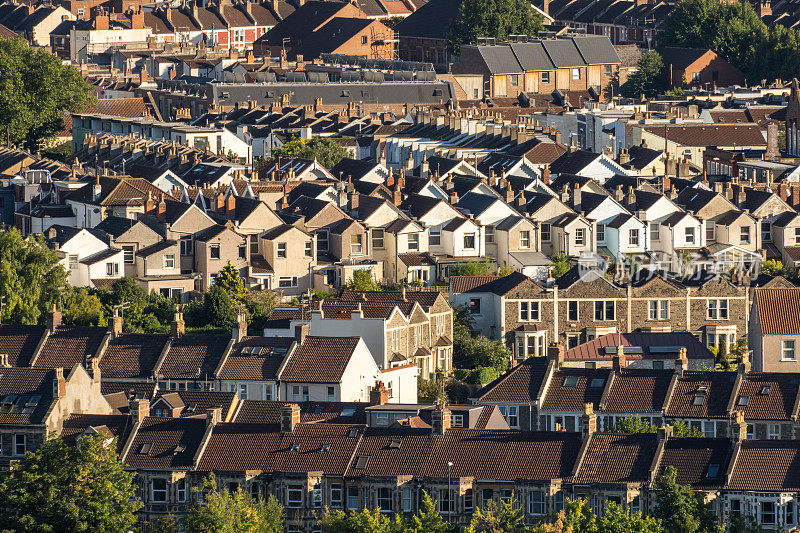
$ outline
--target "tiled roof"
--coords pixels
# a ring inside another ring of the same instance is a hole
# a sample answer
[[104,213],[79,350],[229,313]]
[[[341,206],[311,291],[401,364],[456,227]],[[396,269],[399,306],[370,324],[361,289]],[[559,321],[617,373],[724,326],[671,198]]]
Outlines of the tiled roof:
[[734,405],[734,409],[743,411],[746,420],[776,420],[789,421],[793,420],[795,404],[800,386],[800,375],[792,373],[769,373],[749,372],[741,384]]
[[[726,438],[670,438],[666,441],[659,466],[661,474],[669,466],[675,467],[677,474],[677,482],[683,485],[689,485],[696,489],[708,489],[721,487],[725,480],[725,474],[731,452],[731,440]],[[711,471],[708,466],[712,466]]]
[[227,420],[230,414],[237,397],[235,392],[215,391],[178,391],[166,394],[177,394],[184,408],[181,413],[181,417],[190,417],[194,416],[198,417],[205,418],[206,410],[215,407],[222,407],[221,415],[223,420]]
[[54,401],[53,394],[53,381],[55,377],[55,371],[47,369],[5,367],[0,369],[0,424],[41,424]]
[[481,287],[494,280],[495,276],[450,276],[450,282],[451,292],[455,294],[460,293],[469,292],[476,288]]
[[727,485],[728,490],[747,490],[763,492],[794,491],[800,490],[800,440],[744,440]]
[[100,367],[103,377],[123,378],[148,377],[152,375],[153,368],[167,340],[168,335],[150,334],[126,334],[111,340],[100,362]]
[[[317,422],[322,422],[344,424],[366,424],[366,415],[365,408],[370,404],[358,402],[303,402],[298,404],[301,409],[301,416],[300,421],[304,423]],[[265,424],[281,424],[280,408],[286,403],[281,401],[243,400],[237,411],[234,421],[238,423]]]
[[69,370],[77,364],[85,364],[88,358],[96,355],[103,339],[107,332],[106,328],[73,326],[60,326],[48,338],[35,362],[34,366],[41,368],[56,368],[60,367]]
[[294,338],[278,337],[267,338],[261,337],[248,337],[234,347],[233,351],[224,363],[218,374],[218,379],[229,380],[275,380],[277,371],[284,359],[286,353]]
[[[666,126],[666,134],[670,142],[674,142],[686,146],[765,146],[766,142],[759,125],[753,124],[739,124],[735,125],[715,125],[711,126],[685,125],[674,125]],[[644,130],[653,135],[663,137],[665,132],[665,126],[644,126]]]
[[591,436],[582,464],[573,480],[576,484],[603,483],[630,483],[645,482],[649,480],[649,470],[657,445],[657,435],[652,433],[628,434],[616,434],[596,433]]
[[665,414],[670,417],[691,418],[728,418],[727,408],[734,385],[736,373],[728,372],[703,371],[701,372],[685,372],[682,378],[678,379],[675,389],[672,394]]
[[162,364],[159,374],[166,379],[214,379],[213,374],[231,338],[229,335],[188,334],[180,337],[174,341]]
[[673,371],[669,370],[629,369],[615,374],[607,397],[601,407],[602,412],[623,413],[650,413],[661,412],[664,407]]
[[146,417],[142,423],[133,441],[125,460],[128,466],[138,469],[188,469],[192,467],[194,456],[201,441],[206,428],[206,420],[191,418],[168,418]]
[[357,426],[330,424],[298,424],[292,433],[281,433],[276,425],[250,424],[219,424],[215,426],[211,438],[200,459],[197,467],[197,471],[243,471],[247,470],[304,473],[318,470],[329,475],[340,476],[344,474],[358,444],[362,429]]
[[400,291],[354,291],[349,289],[345,289],[340,296],[340,300],[360,300],[371,302],[377,302],[390,305],[406,302],[417,302],[425,309],[430,308],[436,302],[440,295],[440,292],[430,291],[418,291],[408,290],[404,292]]
[[28,325],[8,325],[4,324],[0,326],[0,338],[1,352],[8,355],[8,361],[10,366],[28,366],[36,348],[46,332],[46,326]]
[[477,285],[469,280],[465,281],[460,280],[458,276],[450,279],[456,281],[450,286],[462,288],[471,287],[463,291],[456,291],[455,287],[451,292],[483,293],[487,292],[502,296],[519,287],[521,284],[529,282],[535,286],[539,285],[530,278],[519,272],[516,271],[506,276],[487,278],[486,282]]
[[[624,351],[627,359],[675,359],[679,356],[679,348],[686,347],[688,359],[713,359],[713,355],[691,332],[650,333],[634,332],[619,334],[615,333],[600,336],[590,342],[584,343],[566,351],[565,356],[565,361],[589,361],[612,360],[621,341],[623,347],[637,347],[642,349],[634,352]],[[665,351],[674,346],[674,351]]]
[[427,253],[404,253],[398,255],[399,260],[403,262],[407,266],[411,267],[416,266],[431,266],[436,264],[432,256]]
[[531,403],[537,401],[537,396],[546,372],[548,364],[547,358],[537,357],[530,357],[475,393],[474,398],[483,402],[520,402]]
[[327,383],[339,383],[346,368],[361,337],[322,337],[308,336],[290,357],[280,376],[281,381],[288,382]]
[[603,369],[588,369],[566,368],[554,373],[541,404],[541,410],[572,411],[578,411],[583,412],[586,403],[592,403],[596,411],[597,410],[607,381],[611,370],[607,368]]
[[132,426],[131,422],[132,418],[127,415],[78,414],[73,414],[64,421],[62,431],[60,436],[68,444],[74,444],[81,435],[91,428],[98,432],[117,438],[117,453],[121,452],[127,440]]
[[754,300],[762,333],[769,335],[794,334],[800,331],[800,289],[785,288],[775,289],[759,289],[755,290]]

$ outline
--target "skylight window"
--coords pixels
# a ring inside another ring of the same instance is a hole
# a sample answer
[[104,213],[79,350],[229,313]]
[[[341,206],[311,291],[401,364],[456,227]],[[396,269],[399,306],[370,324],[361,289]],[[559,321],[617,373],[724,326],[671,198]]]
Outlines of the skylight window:
[[300,444],[298,443],[293,443],[290,448],[292,452],[298,453],[300,448]]
[[701,394],[696,394],[694,397],[692,404],[696,406],[704,405],[705,403],[705,395]]
[[398,439],[392,439],[392,440],[389,445],[390,450],[391,449],[398,449],[401,447],[402,441]]
[[564,388],[575,388],[577,385],[579,380],[578,376],[568,376],[564,378],[563,385]]
[[331,446],[331,444],[323,444],[321,448],[321,452],[326,453],[330,452]]
[[368,463],[370,457],[368,456],[363,456],[363,455],[357,457],[355,467],[357,469],[365,469]]
[[765,385],[761,387],[760,394],[763,395],[769,395],[771,391],[771,385]]
[[153,445],[152,443],[142,443],[139,449],[138,454],[143,455],[150,455]]
[[603,378],[593,378],[590,382],[589,387],[592,388],[599,388],[603,387],[605,383],[605,379]]
[[341,416],[344,417],[353,417],[355,414],[355,409],[353,408],[343,408],[341,411]]
[[717,477],[719,472],[720,466],[719,464],[709,464],[706,476],[708,478],[715,478]]
[[738,400],[737,405],[742,406],[747,406],[749,402],[749,396],[740,396]]

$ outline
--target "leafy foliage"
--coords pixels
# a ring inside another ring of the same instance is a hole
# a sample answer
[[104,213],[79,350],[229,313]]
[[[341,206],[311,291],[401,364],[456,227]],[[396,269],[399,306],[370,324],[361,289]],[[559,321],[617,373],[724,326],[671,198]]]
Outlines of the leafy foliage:
[[116,305],[127,304],[127,306],[123,311],[123,328],[125,332],[146,333],[164,332],[169,329],[169,325],[174,315],[175,303],[156,292],[149,293],[132,278],[124,277],[114,282],[111,293],[101,298],[106,308],[111,308]]
[[761,273],[772,276],[781,276],[787,274],[783,264],[780,260],[769,259],[761,262]]
[[[648,421],[637,416],[633,416],[624,419],[618,420],[613,430],[616,433],[657,433],[657,427]],[[672,427],[674,437],[704,437],[703,433],[697,429],[690,427],[685,421],[673,421],[669,423]]]
[[694,492],[690,487],[679,484],[676,480],[677,472],[674,467],[669,466],[662,475],[656,479],[653,488],[655,498],[654,517],[661,520],[665,531],[672,533],[720,533],[724,530],[717,522],[715,516],[704,503],[702,494]]
[[502,342],[489,339],[482,335],[474,335],[469,328],[458,322],[454,322],[453,349],[453,359],[455,367],[467,369],[476,369],[482,367],[490,367],[499,373],[503,372],[508,368],[512,355],[511,350]]
[[347,288],[356,291],[375,291],[380,289],[373,279],[370,269],[362,269],[354,271],[352,280],[347,284]]
[[285,512],[283,507],[276,499],[274,495],[270,495],[269,500],[257,499],[239,489],[234,492],[230,492],[226,489],[218,490],[212,474],[203,482],[204,504],[192,507],[187,514],[184,521],[187,531],[191,533],[279,533],[284,531]]
[[665,89],[665,67],[662,59],[659,53],[655,51],[650,51],[643,54],[639,60],[637,66],[637,70],[629,77],[627,82],[621,88],[621,93],[625,96],[631,98],[639,98],[642,94],[648,97],[654,97]]
[[[67,273],[59,263],[59,258],[53,250],[49,249],[41,237],[24,238],[17,229],[13,228],[0,233],[0,298],[4,298],[2,319],[5,323],[34,324],[40,321],[51,305],[57,301],[59,293],[67,288]],[[2,41],[0,41],[0,69],[2,64]],[[0,71],[0,82],[5,74]]]
[[603,513],[597,517],[597,532],[608,533],[626,533],[630,532],[649,533],[663,533],[664,529],[660,521],[652,517],[644,517],[641,512],[633,512],[623,508],[618,504],[614,502],[609,502],[606,506]]
[[104,307],[99,297],[95,293],[84,287],[73,288],[65,293],[63,299],[63,319],[66,324],[70,324],[84,326],[96,326],[105,327],[107,324],[107,319]]
[[308,140],[299,138],[295,138],[285,144],[279,149],[273,151],[273,156],[283,155],[293,157],[298,157],[308,159],[315,159],[323,166],[327,168],[331,168],[337,164],[340,160],[349,156],[348,151],[338,143],[330,138],[320,137],[314,137]]
[[449,273],[450,276],[497,276],[497,270],[492,262],[488,260],[482,261],[469,261],[457,263],[450,266]]
[[77,70],[62,63],[58,58],[44,50],[29,47],[22,38],[16,37],[9,39],[0,39],[0,128],[3,140],[8,137],[13,144],[23,144],[30,149],[35,149],[39,140],[52,137],[62,129],[65,112],[77,112],[91,100],[91,89]]
[[551,266],[551,275],[556,278],[557,278],[565,274],[569,270],[571,266],[569,260],[567,256],[563,254],[555,254],[550,258],[553,263]]
[[513,533],[526,531],[523,510],[517,505],[516,505],[513,499],[509,501],[491,501],[486,509],[476,508],[469,526],[466,528],[467,533]]
[[456,16],[452,19],[448,34],[448,46],[452,54],[459,55],[461,44],[474,44],[478,37],[493,37],[502,40],[513,34],[523,34],[534,36],[543,28],[543,17],[532,9],[530,3],[525,0],[463,0]]
[[203,295],[202,299],[189,304],[184,313],[187,325],[195,327],[213,326],[219,328],[232,328],[236,323],[240,306],[236,299],[220,285],[214,284]]
[[423,509],[416,514],[406,519],[398,514],[392,516],[381,513],[379,509],[371,510],[362,510],[357,513],[347,513],[343,511],[326,509],[320,520],[321,524],[326,532],[337,533],[445,533],[458,530],[443,519],[437,508],[436,502],[423,490]]
[[35,452],[28,454],[0,483],[0,529],[4,530],[48,533],[62,531],[112,533],[126,531],[136,520],[136,513],[143,505],[136,495],[136,488],[133,482],[134,474],[126,471],[118,460],[115,440],[110,441],[102,434],[80,437],[76,446],[69,446],[60,439],[53,439],[46,442]]
[[226,266],[220,271],[218,276],[214,281],[214,285],[216,285],[227,292],[231,297],[237,300],[243,299],[248,292],[244,278],[241,277],[239,271],[228,261]]

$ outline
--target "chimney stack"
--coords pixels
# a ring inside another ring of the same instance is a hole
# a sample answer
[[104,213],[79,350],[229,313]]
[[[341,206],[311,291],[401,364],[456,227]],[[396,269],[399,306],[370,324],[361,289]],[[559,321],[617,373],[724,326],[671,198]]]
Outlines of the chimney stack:
[[584,404],[584,413],[581,417],[582,432],[584,437],[588,437],[597,432],[597,416],[594,412],[592,403],[590,402]]
[[281,420],[281,433],[292,433],[297,425],[300,423],[300,416],[301,410],[298,404],[291,403],[293,404],[286,404],[280,408]]
[[185,324],[182,313],[179,309],[175,313],[174,318],[171,324],[171,337],[178,338],[185,333]]
[[53,382],[53,398],[59,398],[66,396],[66,380],[65,380],[63,368],[55,368],[54,371],[55,374]]
[[119,315],[118,311],[115,307],[113,316],[111,318],[109,329],[112,335],[112,338],[117,338],[122,334],[123,330],[123,317]]
[[744,415],[742,411],[736,411],[732,412],[730,427],[730,437],[735,443],[739,443],[747,439],[747,424],[744,419]]
[[308,324],[299,324],[295,326],[295,339],[298,344],[302,344],[307,336],[309,335],[309,329],[310,329]]
[[388,403],[389,398],[388,395],[388,391],[384,385],[382,381],[377,381],[376,385],[372,388],[370,392],[369,399],[370,406],[382,405]]
[[559,342],[554,342],[550,344],[548,351],[549,357],[555,361],[556,366],[556,370],[560,369],[563,366],[565,357],[566,350],[563,344]]
[[206,409],[206,427],[212,427],[221,422],[222,407],[215,406],[210,408]]
[[237,343],[241,342],[247,335],[247,330],[248,326],[246,313],[240,311],[237,316],[237,323],[232,329],[232,339]]
[[53,303],[51,310],[48,314],[47,319],[47,327],[51,334],[55,332],[56,328],[60,327],[62,320],[62,314],[56,307],[55,303]]
[[150,401],[146,398],[136,398],[134,397],[129,400],[129,407],[130,413],[133,418],[134,424],[138,424],[142,422],[144,418],[150,416]]
[[432,414],[432,431],[434,435],[444,435],[447,429],[449,429],[451,424],[451,410],[445,405],[438,403]]

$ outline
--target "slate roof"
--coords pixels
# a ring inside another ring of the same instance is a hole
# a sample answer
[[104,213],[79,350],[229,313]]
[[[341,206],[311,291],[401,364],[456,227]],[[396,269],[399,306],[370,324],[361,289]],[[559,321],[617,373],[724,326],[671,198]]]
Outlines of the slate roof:
[[462,0],[430,0],[407,17],[396,24],[393,28],[402,36],[432,38],[435,39],[445,39],[450,25],[449,21],[458,13]]
[[604,36],[585,36],[581,37],[573,37],[572,40],[583,58],[587,64],[614,64],[621,63],[620,57],[608,38]]
[[280,375],[281,381],[288,382],[321,383],[340,383],[344,372],[361,337],[324,337],[308,336],[292,355]]
[[690,66],[711,50],[699,48],[665,47],[661,51],[664,64],[669,67],[671,64],[674,69],[680,70],[684,70]]
[[599,154],[584,150],[578,150],[574,152],[566,151],[558,158],[550,164],[551,173],[556,174],[577,174],[584,170],[589,165],[601,157],[601,154]]

